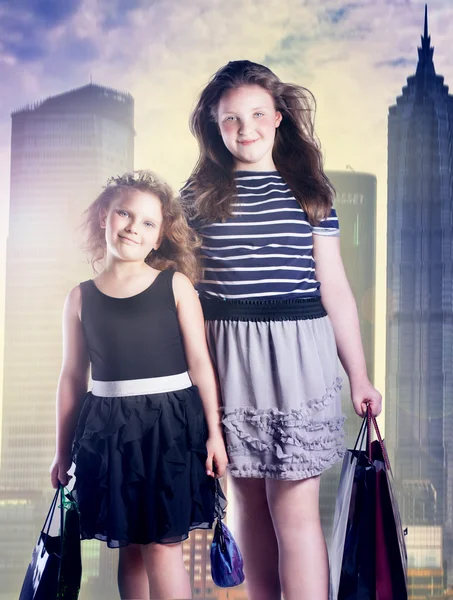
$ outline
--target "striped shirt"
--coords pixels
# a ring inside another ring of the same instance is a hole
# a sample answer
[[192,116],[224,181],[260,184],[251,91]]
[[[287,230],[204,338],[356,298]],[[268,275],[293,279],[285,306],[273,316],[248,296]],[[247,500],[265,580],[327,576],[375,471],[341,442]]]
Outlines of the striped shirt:
[[[313,227],[288,186],[277,171],[269,172],[236,171],[237,200],[232,204],[232,216],[224,222],[219,221],[199,226],[194,220],[191,224],[203,240],[201,250],[204,269],[204,278],[197,286],[200,296],[230,299],[285,299],[320,296],[320,283],[316,280],[313,253],[313,234],[329,236],[339,236],[339,225],[336,213],[332,207],[330,216]],[[181,192],[185,206],[191,206],[190,182]]]

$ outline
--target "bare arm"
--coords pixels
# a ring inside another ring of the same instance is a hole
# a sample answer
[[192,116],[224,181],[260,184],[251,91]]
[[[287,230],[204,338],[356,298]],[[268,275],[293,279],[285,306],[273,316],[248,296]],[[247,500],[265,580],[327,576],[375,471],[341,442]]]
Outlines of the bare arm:
[[80,318],[81,302],[81,295],[80,288],[76,287],[71,291],[66,300],[63,312],[63,357],[61,370],[57,388],[56,411],[56,454],[50,470],[52,485],[58,488],[58,480],[66,486],[68,479],[67,472],[71,464],[71,449],[82,400],[87,390],[89,370],[89,359],[86,347]]
[[346,276],[341,258],[339,238],[319,235],[313,235],[316,276],[321,285],[320,289],[322,302],[331,320],[335,335],[339,357],[350,381],[352,399],[355,410],[362,417],[366,412],[366,404],[369,403],[373,414],[378,415],[381,410],[381,395],[372,385],[369,381],[360,333],[358,314],[356,304]]
[[[181,331],[189,373],[193,384],[197,386],[202,400],[209,433],[209,439],[207,444],[208,452],[213,451],[212,455],[217,468],[217,474],[222,476],[224,472],[227,462],[219,413],[220,401],[219,387],[207,346],[202,309],[196,292],[188,278],[180,273],[174,273],[173,284],[178,319]],[[208,471],[212,471],[212,467],[208,467]]]

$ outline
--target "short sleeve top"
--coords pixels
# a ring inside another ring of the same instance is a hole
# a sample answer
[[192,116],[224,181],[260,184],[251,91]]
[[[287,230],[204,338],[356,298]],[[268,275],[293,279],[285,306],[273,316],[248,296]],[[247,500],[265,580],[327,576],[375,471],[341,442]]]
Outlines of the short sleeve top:
[[[204,270],[203,278],[197,287],[201,297],[212,297],[237,300],[258,299],[270,300],[320,296],[320,283],[316,280],[313,253],[313,235],[339,236],[339,224],[335,209],[331,209],[330,215],[315,227],[310,224],[305,213],[278,171],[268,172],[236,171],[235,176],[238,197],[232,206],[232,215],[223,222],[219,220],[208,224],[197,223],[196,219],[190,222],[202,239],[201,253]],[[181,192],[185,206],[189,207],[194,196],[189,182]]]

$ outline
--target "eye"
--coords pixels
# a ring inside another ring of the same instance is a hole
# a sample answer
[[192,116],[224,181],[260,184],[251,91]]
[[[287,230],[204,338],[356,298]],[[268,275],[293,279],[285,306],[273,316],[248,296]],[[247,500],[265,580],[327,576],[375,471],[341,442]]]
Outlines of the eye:
[[121,209],[117,211],[117,214],[122,217],[129,217],[129,213],[126,211],[122,209]]
[[155,224],[149,221],[148,221],[144,223],[147,228],[154,228],[155,226]]
[[258,112],[254,113],[254,116],[258,116],[259,117],[264,116],[264,113],[262,112]]
[[224,122],[231,122],[236,120],[237,118],[234,116],[229,116],[224,119]]

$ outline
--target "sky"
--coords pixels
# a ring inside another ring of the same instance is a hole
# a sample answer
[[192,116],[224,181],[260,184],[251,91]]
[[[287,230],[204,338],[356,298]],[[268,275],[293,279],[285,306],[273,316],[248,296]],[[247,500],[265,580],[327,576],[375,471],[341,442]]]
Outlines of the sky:
[[[326,169],[345,169],[348,164],[355,170],[375,173],[378,183],[378,263],[377,284],[378,292],[377,345],[382,358],[385,323],[385,271],[387,116],[409,75],[414,74],[424,17],[424,2],[417,0],[361,0],[354,2],[339,0],[66,0],[0,0],[0,190],[0,295],[2,288],[3,248],[7,230],[11,110],[85,84],[90,81],[131,93],[135,99],[136,168],[152,168],[178,188],[188,176],[196,158],[196,145],[188,129],[188,117],[197,95],[214,72],[229,60],[245,58],[268,65],[282,80],[304,85],[313,92],[317,101],[316,130],[324,155]],[[445,82],[453,84],[453,56],[450,49],[453,36],[453,0],[432,0],[428,3],[429,23],[436,71],[445,76]],[[379,367],[375,376],[382,382],[383,372]]]
[[[382,186],[385,181],[387,111],[416,65],[418,46],[423,29],[424,3],[417,0],[362,0],[355,2],[331,0],[72,0],[0,0],[0,79],[2,86],[0,101],[0,178],[3,198],[8,195],[10,112],[24,105],[84,84],[90,81],[130,92],[135,98],[136,120],[136,167],[152,167],[177,186],[187,177],[196,155],[196,147],[187,127],[188,116],[197,95],[214,71],[229,60],[246,58],[266,64],[282,79],[302,84],[314,93],[318,103],[317,130],[323,149],[327,168],[343,168],[349,163],[354,169],[375,172]],[[433,0],[429,4],[429,24],[435,51],[435,65],[448,81],[453,82],[453,59],[449,55],[453,30],[453,1]]]

